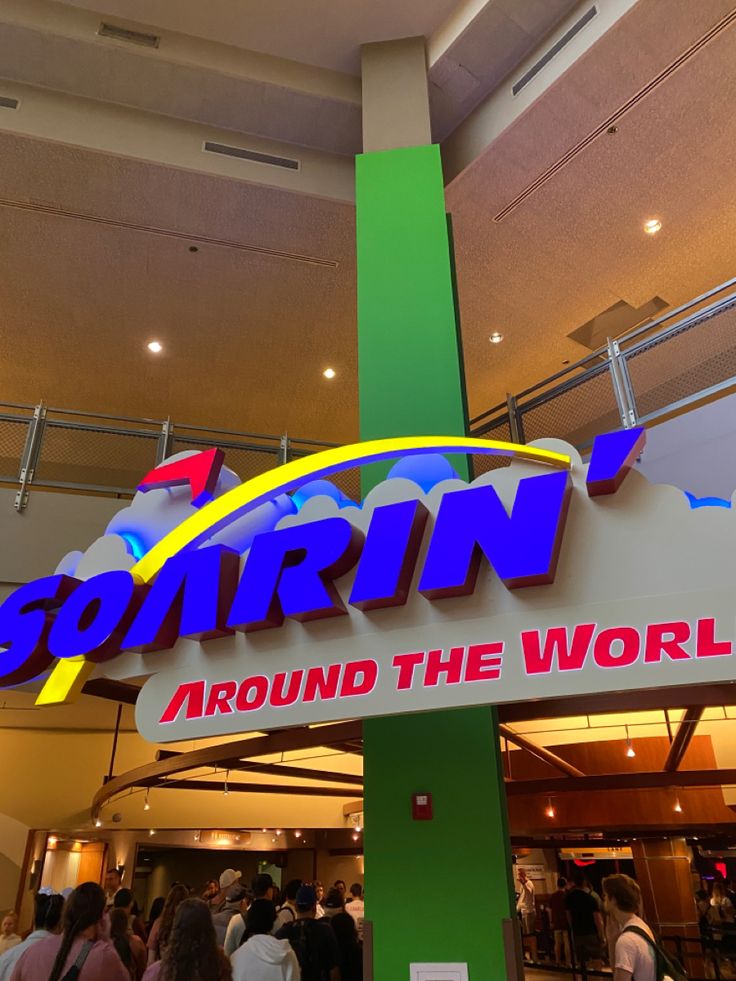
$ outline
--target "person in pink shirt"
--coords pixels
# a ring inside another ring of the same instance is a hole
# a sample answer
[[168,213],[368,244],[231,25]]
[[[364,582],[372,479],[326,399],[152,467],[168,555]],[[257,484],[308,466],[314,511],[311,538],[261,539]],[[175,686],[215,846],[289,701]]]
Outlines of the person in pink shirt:
[[[105,893],[97,883],[88,882],[77,887],[70,896],[64,909],[63,933],[39,941],[27,949],[15,966],[10,981],[63,981],[70,972],[81,981],[130,981],[130,974],[123,965],[113,945],[104,935],[103,919],[106,905]],[[76,965],[77,971],[71,971]]]

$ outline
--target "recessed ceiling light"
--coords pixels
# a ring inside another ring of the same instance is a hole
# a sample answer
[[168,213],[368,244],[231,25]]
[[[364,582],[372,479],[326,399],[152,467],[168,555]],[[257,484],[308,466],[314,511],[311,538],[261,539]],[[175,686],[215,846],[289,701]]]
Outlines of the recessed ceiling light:
[[489,337],[489,341],[494,344],[500,343],[503,339],[503,335],[499,332],[495,331]]
[[147,347],[150,352],[157,354],[162,352],[163,348],[162,344],[159,341],[155,340],[148,343]]
[[323,376],[327,379],[333,379],[336,375],[335,369],[329,367],[323,371]]
[[646,234],[652,235],[657,233],[661,229],[662,225],[661,221],[655,217],[644,222],[643,228]]

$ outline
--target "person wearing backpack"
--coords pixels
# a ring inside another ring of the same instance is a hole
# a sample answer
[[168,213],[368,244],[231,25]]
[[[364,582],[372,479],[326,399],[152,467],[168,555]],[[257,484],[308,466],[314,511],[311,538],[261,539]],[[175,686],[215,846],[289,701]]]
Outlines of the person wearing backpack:
[[641,907],[641,891],[636,881],[624,874],[616,874],[603,879],[605,911],[616,923],[620,931],[615,943],[612,981],[685,981],[687,976],[679,965],[658,945],[650,928],[638,914]]
[[297,920],[281,928],[276,935],[277,939],[287,939],[295,953],[301,969],[301,981],[341,981],[340,962],[340,951],[332,927],[326,918],[316,920],[317,895],[313,885],[302,885],[297,894],[296,899]]
[[302,884],[302,879],[292,879],[287,884],[284,891],[285,901],[278,911],[275,923],[272,931],[274,935],[284,926],[296,920],[297,914],[295,902],[298,891]]
[[64,908],[62,933],[39,941],[27,949],[16,965],[10,981],[130,981],[130,974],[123,964],[113,944],[106,938],[103,920],[106,904],[105,892],[97,883],[87,882],[77,887],[71,894]]

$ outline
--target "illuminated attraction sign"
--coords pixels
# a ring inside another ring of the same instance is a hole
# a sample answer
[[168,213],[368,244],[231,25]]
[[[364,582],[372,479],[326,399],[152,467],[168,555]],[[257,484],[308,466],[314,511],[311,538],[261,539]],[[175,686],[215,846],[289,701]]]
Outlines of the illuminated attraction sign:
[[[144,737],[160,742],[354,717],[729,679],[733,672],[734,518],[725,508],[691,510],[682,493],[634,474],[621,486],[643,445],[644,431],[630,430],[598,437],[587,467],[572,448],[556,440],[525,447],[468,439],[418,437],[361,444],[300,459],[241,484],[225,469],[219,450],[167,462],[143,479],[136,498],[85,556],[67,557],[55,574],[19,587],[0,609],[0,687],[47,677],[38,702],[59,702],[73,696],[90,673],[119,679],[147,677],[136,706],[137,725]],[[357,464],[388,458],[404,459],[359,505],[347,500],[330,483],[309,481]],[[480,452],[508,454],[512,463],[464,484],[434,452]]]

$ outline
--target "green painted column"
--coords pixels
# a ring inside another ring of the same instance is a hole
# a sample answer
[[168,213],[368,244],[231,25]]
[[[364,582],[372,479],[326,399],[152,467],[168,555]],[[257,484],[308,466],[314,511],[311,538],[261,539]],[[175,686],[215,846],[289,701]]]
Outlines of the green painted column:
[[[373,922],[374,981],[407,981],[411,962],[467,962],[470,981],[495,981],[506,976],[502,922],[512,915],[513,898],[505,795],[495,712],[489,707],[368,720],[364,724],[365,782],[365,854],[367,918]],[[356,158],[359,363],[361,439],[416,434],[465,434],[466,412],[451,255],[439,149],[432,144],[366,153]],[[433,795],[434,817],[430,822],[412,820],[411,795],[422,791]],[[366,488],[384,475],[373,472],[363,476]],[[467,463],[453,460],[457,470]]]

